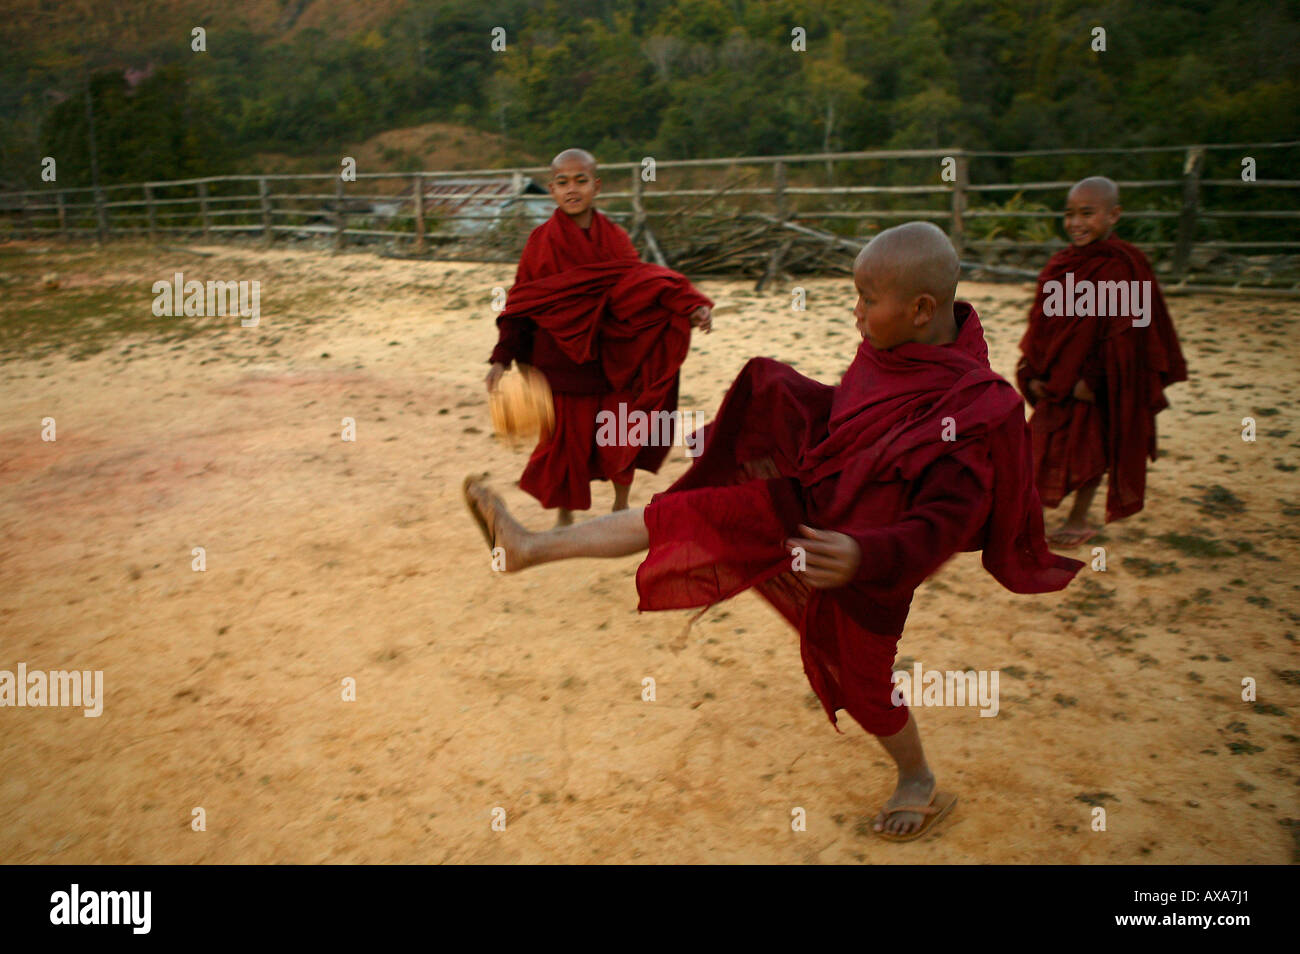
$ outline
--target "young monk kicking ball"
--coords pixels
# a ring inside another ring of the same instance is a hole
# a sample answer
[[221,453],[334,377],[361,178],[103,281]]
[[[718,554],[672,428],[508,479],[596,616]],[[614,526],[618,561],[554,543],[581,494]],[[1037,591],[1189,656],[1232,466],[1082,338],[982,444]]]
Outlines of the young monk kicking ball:
[[1109,472],[1105,522],[1121,519],[1143,509],[1147,459],[1156,460],[1156,415],[1168,405],[1163,389],[1188,377],[1185,362],[1156,277],[1141,250],[1111,234],[1121,215],[1118,186],[1110,179],[1092,176],[1074,185],[1068,194],[1064,225],[1072,245],[1053,255],[1041,273],[1017,372],[1019,388],[1034,408],[1030,423],[1037,489],[1045,506],[1056,507],[1072,492],[1075,500],[1063,525],[1048,537],[1055,546],[1079,546],[1099,532],[1087,517],[1102,475]]
[[916,838],[952,809],[955,797],[939,792],[910,709],[892,700],[892,663],[915,588],[958,550],[983,548],[983,565],[1004,585],[1021,594],[1060,590],[1083,564],[1050,553],[1043,538],[1042,513],[1033,485],[1023,403],[1013,388],[990,369],[981,324],[971,304],[954,301],[959,262],[951,243],[936,226],[917,222],[886,230],[872,240],[855,261],[856,326],[864,339],[838,387],[823,385],[772,359],[753,358],[731,386],[690,470],[648,506],[537,534],[524,529],[480,478],[466,478],[465,499],[491,546],[504,549],[506,571],[573,557],[616,557],[649,550],[636,575],[642,611],[708,606],[753,586],[799,630],[804,670],[833,724],[842,708],[880,741],[898,767],[897,787],[874,821],[874,830],[893,841]]
[[499,335],[485,383],[490,393],[513,361],[532,364],[546,376],[554,400],[555,428],[534,450],[519,485],[548,508],[559,508],[558,525],[571,524],[573,511],[591,507],[590,481],[611,480],[615,489],[614,510],[626,509],[635,468],[656,472],[668,453],[667,444],[621,445],[597,441],[597,418],[605,410],[619,419],[638,409],[649,414],[676,411],[679,369],[689,348],[690,328],[711,331],[711,302],[678,273],[640,261],[628,233],[593,207],[601,186],[594,158],[582,149],[567,149],[552,160],[549,190],[558,207],[549,220],[530,234],[505,309],[497,319]]

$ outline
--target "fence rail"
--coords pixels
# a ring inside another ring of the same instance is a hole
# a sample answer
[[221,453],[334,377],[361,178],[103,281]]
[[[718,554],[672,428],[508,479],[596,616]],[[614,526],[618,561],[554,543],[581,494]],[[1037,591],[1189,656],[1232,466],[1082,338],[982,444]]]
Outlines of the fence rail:
[[[1165,271],[1186,283],[1195,252],[1257,249],[1289,254],[1300,248],[1300,208],[1288,190],[1300,188],[1298,179],[1205,177],[1207,156],[1226,154],[1229,166],[1237,154],[1264,169],[1280,165],[1265,160],[1300,146],[1298,141],[1152,147],[1002,152],[955,149],[888,150],[658,161],[622,162],[602,164],[602,209],[626,223],[662,257],[653,230],[666,221],[719,222],[743,213],[851,247],[878,224],[919,217],[944,223],[959,253],[1049,250],[1065,243],[1034,224],[1061,216],[1053,207],[1025,207],[1024,196],[1065,191],[1073,183],[1060,177],[1064,160],[1101,155],[1182,158],[1174,173],[1152,178],[1114,177],[1127,196],[1136,194],[1146,206],[1124,209],[1125,220],[1154,224],[1143,248],[1172,251]],[[510,178],[516,200],[528,178],[549,171],[544,166],[498,169],[357,173],[353,182],[332,173],[236,175],[91,187],[47,188],[0,194],[0,235],[73,237],[94,234],[101,242],[115,235],[252,233],[270,244],[281,234],[327,235],[342,249],[352,238],[400,240],[421,254],[429,243],[464,238],[463,223],[500,220],[502,194],[484,195],[470,188],[429,194],[426,188],[448,180]],[[973,181],[972,166],[1035,161],[1039,170],[1055,158],[1057,167],[1026,181]],[[1221,203],[1243,188],[1259,208],[1204,207],[1206,194]],[[901,175],[899,164],[920,163],[913,182],[878,184]],[[999,195],[1012,197],[1002,205],[988,204]],[[1288,279],[1292,292],[1300,289],[1295,275]],[[717,211],[724,199],[730,212]]]

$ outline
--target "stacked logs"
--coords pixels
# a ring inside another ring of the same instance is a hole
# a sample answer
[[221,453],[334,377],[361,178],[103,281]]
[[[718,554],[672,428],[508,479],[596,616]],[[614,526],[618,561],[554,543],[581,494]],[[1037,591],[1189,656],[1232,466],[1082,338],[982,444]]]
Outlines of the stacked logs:
[[667,217],[659,224],[650,216],[645,232],[652,232],[669,267],[690,275],[739,275],[759,279],[779,271],[788,274],[849,274],[857,250],[862,243],[757,213],[736,213],[732,215],[690,219]]

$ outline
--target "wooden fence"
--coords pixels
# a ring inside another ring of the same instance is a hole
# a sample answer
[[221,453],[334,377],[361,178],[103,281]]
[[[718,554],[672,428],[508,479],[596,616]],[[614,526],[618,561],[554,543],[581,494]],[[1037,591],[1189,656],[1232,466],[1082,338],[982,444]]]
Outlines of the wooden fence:
[[[1029,275],[1035,271],[997,265],[999,254],[1047,251],[1064,246],[1057,224],[1065,192],[1084,163],[1095,173],[1122,168],[1139,157],[1171,167],[1162,178],[1116,178],[1126,198],[1125,219],[1148,231],[1136,242],[1159,260],[1165,272],[1186,285],[1196,256],[1269,251],[1289,255],[1300,249],[1300,216],[1294,194],[1300,180],[1223,174],[1253,162],[1256,169],[1294,168],[1298,141],[1111,149],[998,152],[941,149],[850,152],[602,164],[602,210],[625,223],[655,259],[666,260],[654,233],[668,219],[698,228],[743,216],[767,221],[793,241],[800,235],[853,250],[881,224],[924,218],[945,226],[967,267]],[[49,188],[0,194],[0,221],[15,236],[92,237],[198,235],[206,239],[229,233],[259,234],[267,244],[285,235],[320,235],[340,248],[353,241],[395,240],[422,254],[429,245],[465,237],[457,227],[468,221],[502,218],[487,205],[501,197],[441,190],[436,209],[425,206],[426,187],[444,180],[510,177],[516,185],[548,173],[545,167],[404,173],[357,173],[351,182],[337,174],[235,175],[90,188]],[[1294,274],[1253,284],[1285,295],[1300,291],[1300,278]],[[998,171],[1048,170],[1029,181],[999,181]],[[1244,285],[1242,279],[1206,276],[1215,285]],[[775,243],[769,273],[779,268],[780,247]],[[1217,160],[1219,176],[1205,175],[1211,158]],[[464,205],[450,214],[442,211],[451,200]],[[1025,198],[1046,195],[1046,203]]]

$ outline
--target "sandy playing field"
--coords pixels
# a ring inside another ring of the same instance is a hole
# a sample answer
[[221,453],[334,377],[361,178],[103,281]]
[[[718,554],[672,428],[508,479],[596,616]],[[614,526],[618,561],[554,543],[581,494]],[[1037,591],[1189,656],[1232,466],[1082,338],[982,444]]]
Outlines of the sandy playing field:
[[[834,732],[804,680],[795,632],[752,593],[712,609],[679,641],[690,613],[637,614],[633,558],[550,565],[515,576],[498,575],[459,495],[463,474],[486,469],[529,526],[546,527],[551,518],[513,485],[527,455],[492,438],[482,381],[495,332],[489,298],[514,268],[233,247],[76,249],[0,244],[0,668],[103,670],[106,700],[99,719],[72,708],[0,708],[0,863],[280,862],[1287,863],[1299,858],[1300,666],[1296,661],[1300,444],[1296,302],[1184,296],[1169,300],[1193,376],[1160,419],[1163,458],[1151,469],[1146,511],[1108,529],[1105,572],[1086,569],[1064,593],[1029,598],[1004,592],[969,553],[956,558],[918,591],[898,665],[1000,671],[1000,712],[984,719],[974,707],[916,710],[931,765],[960,804],[931,838],[901,846],[880,841],[865,826],[894,786],[886,755],[845,715]],[[838,380],[857,344],[847,280],[808,280],[808,312],[792,312],[788,290],[756,296],[747,282],[702,281],[706,294],[739,305],[696,345],[682,373],[682,408],[711,413],[747,357],[773,355],[824,381]],[[236,318],[154,318],[152,283],[179,271],[188,279],[261,281],[261,324],[244,329]],[[994,367],[1010,377],[1032,288],[962,284],[986,326]],[[687,467],[679,448],[659,475],[638,477],[631,502],[642,505]],[[596,513],[609,508],[610,486],[595,486]],[[356,419],[356,442],[340,440],[342,418]],[[1241,440],[1245,416],[1257,420],[1257,441]],[[55,418],[57,441],[42,441],[42,419]],[[192,570],[193,547],[206,548],[206,571]],[[1241,701],[1244,678],[1256,680],[1257,701]],[[656,680],[656,701],[642,701],[642,678]],[[793,809],[806,811],[807,831],[791,831]],[[492,830],[493,809],[505,809],[505,831]],[[193,809],[204,809],[206,831],[192,830]],[[1105,809],[1106,831],[1092,830],[1096,806]]]

